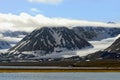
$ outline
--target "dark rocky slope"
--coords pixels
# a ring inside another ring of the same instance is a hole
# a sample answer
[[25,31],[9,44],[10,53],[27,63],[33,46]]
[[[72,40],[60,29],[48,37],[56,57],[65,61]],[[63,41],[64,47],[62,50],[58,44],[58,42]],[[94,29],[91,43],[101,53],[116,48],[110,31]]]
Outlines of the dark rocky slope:
[[104,50],[106,51],[114,53],[120,53],[120,38],[118,38],[111,46]]
[[81,38],[73,31],[65,27],[50,27],[52,28],[46,27],[42,27],[44,28],[37,29],[35,30],[24,38],[15,46],[8,51],[12,51],[22,52],[27,51],[39,51],[40,54],[46,54],[54,52],[61,52],[65,50],[75,50],[84,48],[89,47],[93,47],[92,45],[85,40]]
[[118,59],[120,59],[120,38],[118,38],[111,46],[106,49],[102,51],[100,51],[90,54],[85,57],[85,59],[94,60],[98,60],[109,59],[113,60]]

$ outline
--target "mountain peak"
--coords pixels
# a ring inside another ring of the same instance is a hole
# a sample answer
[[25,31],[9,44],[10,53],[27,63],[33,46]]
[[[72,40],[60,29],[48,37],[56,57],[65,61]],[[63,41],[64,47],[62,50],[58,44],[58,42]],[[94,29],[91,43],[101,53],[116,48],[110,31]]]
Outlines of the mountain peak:
[[33,31],[33,32],[28,35],[15,46],[8,51],[16,51],[20,52],[29,51],[40,51],[40,54],[45,54],[55,52],[61,52],[65,50],[74,50],[81,49],[87,47],[93,47],[92,45],[85,40],[81,38],[73,31],[65,27],[42,27],[44,28],[37,29]]

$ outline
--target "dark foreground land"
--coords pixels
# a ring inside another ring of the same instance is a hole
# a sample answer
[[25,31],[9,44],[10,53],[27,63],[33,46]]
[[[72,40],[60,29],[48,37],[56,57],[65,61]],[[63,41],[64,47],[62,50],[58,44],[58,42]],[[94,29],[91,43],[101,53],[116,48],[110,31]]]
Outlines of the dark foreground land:
[[[106,60],[108,61],[81,61],[83,62],[79,61],[53,61],[37,62],[0,62],[0,72],[120,72],[120,61],[116,60],[118,61],[112,61]],[[48,66],[50,67],[47,67]]]
[[45,67],[41,68],[23,68],[25,67],[18,68],[20,67],[16,68],[12,67],[14,68],[0,68],[0,72],[120,72],[120,67],[114,68],[116,67],[108,67],[110,68],[102,67],[73,67],[75,68],[69,67],[58,67],[54,68],[53,66],[53,68],[49,67],[50,68],[43,68]]
[[68,60],[66,61],[49,61],[35,62],[0,62],[0,66],[50,66],[65,67],[120,67],[120,61],[118,60],[103,60],[99,61],[101,60],[97,61],[80,61]]

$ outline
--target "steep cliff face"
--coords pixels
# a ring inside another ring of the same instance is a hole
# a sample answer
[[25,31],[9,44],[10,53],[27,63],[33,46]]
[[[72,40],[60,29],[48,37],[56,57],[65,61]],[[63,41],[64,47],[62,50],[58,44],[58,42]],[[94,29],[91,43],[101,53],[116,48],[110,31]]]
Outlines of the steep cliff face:
[[53,52],[61,52],[65,50],[75,50],[84,48],[89,47],[93,47],[92,45],[85,40],[81,38],[73,31],[65,27],[50,27],[52,28],[46,27],[42,27],[44,28],[37,29],[35,30],[24,38],[15,46],[8,51],[16,51],[20,52],[27,51],[40,51],[43,55],[43,53],[45,54]]

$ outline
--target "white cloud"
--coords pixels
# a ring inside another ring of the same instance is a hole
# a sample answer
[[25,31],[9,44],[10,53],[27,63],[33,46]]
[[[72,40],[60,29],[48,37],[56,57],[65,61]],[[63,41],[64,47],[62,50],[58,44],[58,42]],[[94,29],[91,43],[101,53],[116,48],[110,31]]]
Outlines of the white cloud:
[[40,12],[37,8],[31,8],[30,10],[33,12],[38,12],[36,13]]
[[35,2],[48,4],[58,4],[62,2],[64,0],[27,0],[30,2]]
[[113,24],[109,24],[101,22],[95,22],[80,20],[67,19],[63,18],[52,18],[46,17],[42,15],[38,14],[40,15],[32,16],[26,13],[21,13],[20,15],[6,14],[2,14],[1,12],[0,17],[0,31],[3,30],[18,30],[31,31],[35,29],[36,28],[42,27],[45,26],[50,26],[48,27],[52,26],[56,27],[54,26],[65,26],[70,28],[76,26],[88,26],[101,27],[99,26],[106,27],[119,27],[120,29],[120,23]]
[[0,40],[9,42],[14,43],[16,43],[20,41],[21,39],[22,41],[22,38],[10,37],[0,36]]

